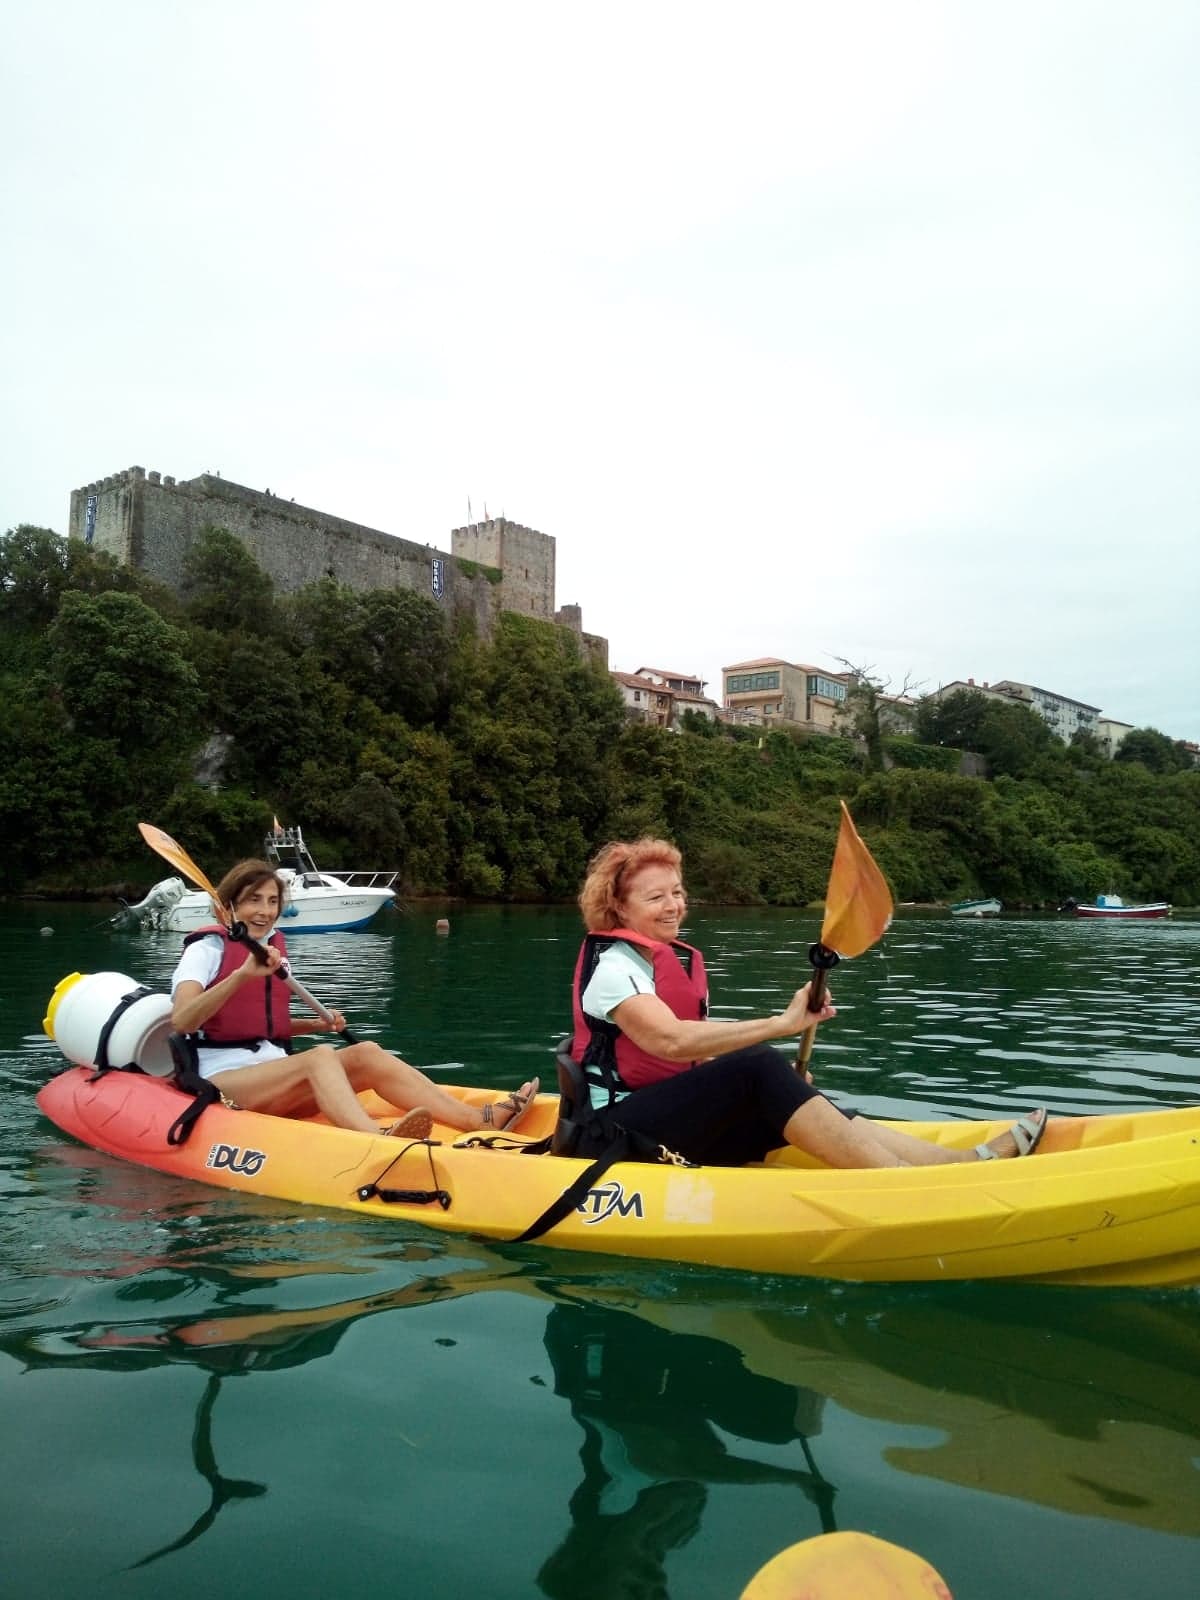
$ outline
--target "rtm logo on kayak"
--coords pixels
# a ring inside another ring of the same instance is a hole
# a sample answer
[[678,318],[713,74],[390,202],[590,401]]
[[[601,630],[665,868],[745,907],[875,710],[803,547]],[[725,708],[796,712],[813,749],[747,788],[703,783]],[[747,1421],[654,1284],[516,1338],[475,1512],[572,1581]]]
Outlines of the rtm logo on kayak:
[[614,1215],[622,1217],[633,1216],[644,1219],[642,1194],[636,1191],[626,1197],[620,1181],[614,1181],[590,1190],[576,1210],[584,1215],[586,1226],[601,1222]]
[[247,1149],[243,1151],[239,1147],[221,1143],[211,1147],[206,1160],[206,1165],[213,1169],[226,1169],[234,1173],[250,1176],[256,1175],[261,1169],[266,1159],[266,1153],[258,1150]]

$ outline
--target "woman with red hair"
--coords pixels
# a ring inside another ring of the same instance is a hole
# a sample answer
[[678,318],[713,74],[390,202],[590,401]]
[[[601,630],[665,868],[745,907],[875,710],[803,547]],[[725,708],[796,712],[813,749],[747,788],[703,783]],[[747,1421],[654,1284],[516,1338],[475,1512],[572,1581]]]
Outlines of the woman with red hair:
[[[1045,1109],[1020,1119],[1010,1130],[972,1151],[949,1149],[841,1110],[812,1086],[811,1074],[800,1075],[770,1041],[797,1036],[837,1014],[828,998],[818,1011],[809,1010],[809,984],[798,990],[778,1015],[724,1022],[708,1017],[708,991],[702,954],[678,938],[687,905],[680,852],[666,840],[646,838],[607,843],[592,860],[579,899],[587,931],[576,967],[573,989],[574,1033],[570,1052],[593,1088],[609,1093],[608,1123],[661,1144],[692,1162],[740,1166],[788,1143],[835,1167],[887,1167],[1010,1158],[1034,1152],[1046,1123]],[[591,1137],[594,1143],[606,1137],[594,1122]]]

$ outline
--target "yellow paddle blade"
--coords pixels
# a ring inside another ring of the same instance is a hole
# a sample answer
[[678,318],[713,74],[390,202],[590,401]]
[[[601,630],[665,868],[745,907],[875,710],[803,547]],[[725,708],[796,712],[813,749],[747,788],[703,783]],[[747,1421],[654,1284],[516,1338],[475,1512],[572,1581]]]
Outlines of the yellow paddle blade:
[[219,902],[213,885],[184,849],[169,834],[153,825],[141,821],[137,826],[147,844],[197,886],[209,894],[218,917],[227,926],[230,921],[229,913]]
[[893,910],[892,897],[885,879],[856,830],[844,800],[841,804],[841,822],[827,891],[820,943],[844,957],[856,957],[874,944],[889,927]]

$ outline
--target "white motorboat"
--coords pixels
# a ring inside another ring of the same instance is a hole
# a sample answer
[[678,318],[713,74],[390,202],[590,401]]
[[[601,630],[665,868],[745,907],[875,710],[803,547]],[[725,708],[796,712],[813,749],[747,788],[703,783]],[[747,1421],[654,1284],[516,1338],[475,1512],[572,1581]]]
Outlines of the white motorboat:
[[[344,931],[365,926],[385,904],[395,901],[395,871],[349,870],[319,870],[305,843],[300,826],[272,832],[266,836],[264,854],[287,888],[279,927],[285,933]],[[214,921],[212,902],[204,892],[190,890],[182,878],[172,876],[155,884],[140,903],[125,906],[115,921],[130,925],[189,932]]]
[[978,917],[998,915],[1002,909],[1002,903],[997,897],[959,901],[950,906],[951,915],[962,917]]

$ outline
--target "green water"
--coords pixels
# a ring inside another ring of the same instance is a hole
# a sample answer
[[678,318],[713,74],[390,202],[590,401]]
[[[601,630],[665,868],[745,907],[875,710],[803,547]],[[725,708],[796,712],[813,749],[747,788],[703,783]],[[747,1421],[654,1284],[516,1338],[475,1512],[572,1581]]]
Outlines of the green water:
[[[174,963],[178,936],[115,934],[95,907],[0,907],[0,1066],[6,1091],[0,1129],[0,1411],[9,1461],[0,1503],[1,1592],[19,1598],[252,1595],[261,1600],[366,1592],[413,1597],[734,1598],[755,1569],[784,1545],[831,1528],[866,1530],[918,1550],[941,1570],[958,1600],[1200,1594],[1200,1295],[983,1286],[886,1287],[775,1279],[476,1242],[182,1185],[77,1147],[40,1118],[32,1098],[59,1058],[38,1030],[46,996],[66,971],[113,969],[161,981]],[[870,1112],[918,1116],[1050,1107],[1060,1114],[1189,1103],[1200,1071],[1200,919],[1117,927],[1036,918],[971,924],[914,915],[899,918],[880,949],[834,974],[840,1017],[821,1033],[813,1063],[825,1088]],[[352,1023],[450,1078],[508,1085],[548,1066],[578,935],[570,910],[452,909],[449,937],[435,935],[436,909],[423,908],[359,934],[295,939],[296,970],[313,991],[342,1005]],[[775,1009],[803,972],[816,922],[793,913],[712,911],[694,916],[689,933],[708,950],[719,1014]]]

